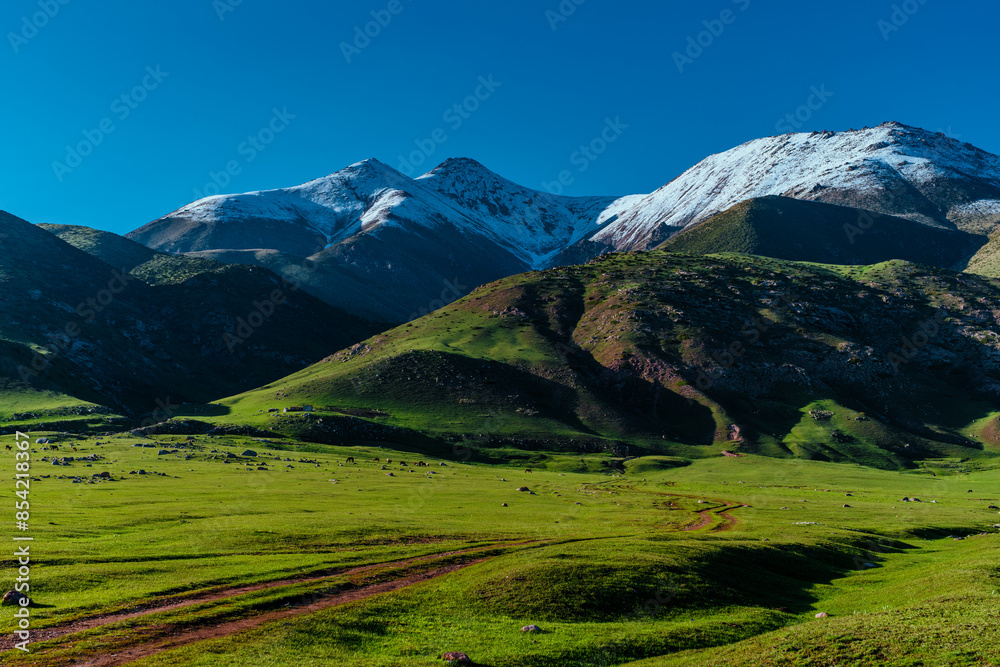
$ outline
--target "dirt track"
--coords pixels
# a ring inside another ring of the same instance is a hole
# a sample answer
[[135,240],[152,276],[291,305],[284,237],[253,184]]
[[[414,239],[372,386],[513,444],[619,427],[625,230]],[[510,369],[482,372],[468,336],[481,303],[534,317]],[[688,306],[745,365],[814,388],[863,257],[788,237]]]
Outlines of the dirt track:
[[[222,624],[172,632],[170,626],[154,625],[135,632],[138,638],[142,634],[153,635],[148,640],[106,655],[76,659],[73,664],[97,667],[125,664],[143,657],[198,641],[228,636],[274,620],[305,614],[407,587],[488,560],[487,556],[445,566],[393,579],[316,597],[311,603],[267,612]],[[216,589],[204,593],[150,603],[132,611],[85,617],[64,625],[43,629],[32,633],[32,642],[42,642],[158,613],[177,610],[208,602],[224,600],[252,592],[299,584],[318,582],[385,570],[409,569],[448,557],[479,554],[498,548],[539,544],[543,542],[536,540],[493,544],[334,571],[315,576],[281,580],[237,587]],[[13,638],[5,635],[0,643],[0,651],[13,649]],[[41,657],[48,651],[36,652]]]

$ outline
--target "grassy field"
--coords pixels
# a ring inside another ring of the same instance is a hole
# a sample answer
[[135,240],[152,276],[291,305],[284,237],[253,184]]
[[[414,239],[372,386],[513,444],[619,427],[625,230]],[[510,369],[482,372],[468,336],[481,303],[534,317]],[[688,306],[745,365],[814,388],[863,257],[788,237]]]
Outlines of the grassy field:
[[[537,455],[531,464],[463,462],[460,449],[433,458],[359,443],[341,447],[242,437],[174,436],[81,438],[34,432],[54,439],[58,453],[34,445],[31,494],[33,652],[10,651],[11,612],[0,614],[5,664],[276,665],[412,666],[441,664],[444,651],[464,651],[479,665],[990,665],[1000,660],[996,614],[998,575],[996,552],[1000,472],[957,461],[903,473],[853,465],[749,456],[691,461],[661,455],[625,460],[607,455]],[[41,459],[51,456],[85,458],[60,466]],[[5,579],[14,579],[14,558],[4,554]],[[10,480],[14,465],[9,451],[0,470]],[[540,625],[542,633],[520,632],[528,624]]]

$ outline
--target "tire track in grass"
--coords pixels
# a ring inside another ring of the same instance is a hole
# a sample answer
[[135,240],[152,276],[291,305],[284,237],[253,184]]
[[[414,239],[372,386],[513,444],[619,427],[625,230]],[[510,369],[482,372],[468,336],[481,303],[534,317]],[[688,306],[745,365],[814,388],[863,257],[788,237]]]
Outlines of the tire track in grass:
[[[137,619],[153,614],[175,611],[205,603],[222,601],[253,592],[297,585],[322,582],[328,580],[373,572],[382,569],[400,569],[449,557],[467,555],[499,548],[523,546],[545,543],[546,539],[516,542],[503,542],[379,563],[370,564],[310,577],[293,578],[227,588],[215,589],[202,593],[187,594],[181,599],[174,597],[145,604],[139,609],[116,613],[103,614],[81,618],[64,625],[40,629],[32,632],[32,643],[44,642],[125,621]],[[350,590],[328,599],[337,599],[375,587],[394,584],[393,581]],[[0,651],[13,650],[13,636],[4,636],[0,642]],[[240,620],[234,622],[222,626],[238,624]],[[383,591],[369,593],[373,595]],[[37,653],[44,655],[44,650]]]
[[[380,594],[396,591],[419,583],[437,578],[491,559],[488,557],[446,566],[400,579],[362,587],[324,598],[305,606],[274,611],[235,621],[173,633],[168,638],[159,637],[150,642],[121,649],[115,653],[93,658],[76,659],[73,664],[82,667],[110,667],[127,664],[143,658],[198,642],[226,637],[258,627],[267,623],[312,613],[351,602],[367,599]],[[161,626],[161,634],[170,633],[170,626]]]

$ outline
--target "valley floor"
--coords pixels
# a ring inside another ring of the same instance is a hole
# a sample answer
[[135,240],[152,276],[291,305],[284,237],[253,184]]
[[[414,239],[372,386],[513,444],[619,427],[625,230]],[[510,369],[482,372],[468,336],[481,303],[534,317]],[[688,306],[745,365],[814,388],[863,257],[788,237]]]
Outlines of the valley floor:
[[[11,608],[0,612],[0,660],[10,665],[328,665],[397,667],[444,664],[444,653],[461,650],[479,666],[856,665],[996,665],[1000,660],[997,614],[1000,470],[883,471],[852,465],[756,457],[702,459],[684,466],[669,457],[618,459],[602,455],[552,454],[529,468],[434,458],[362,444],[337,447],[234,436],[84,437],[32,432],[31,494],[31,653],[15,650]],[[5,590],[16,576],[16,558],[3,554]],[[3,479],[14,479],[10,451],[0,467]],[[51,437],[53,445],[34,444],[38,437]]]

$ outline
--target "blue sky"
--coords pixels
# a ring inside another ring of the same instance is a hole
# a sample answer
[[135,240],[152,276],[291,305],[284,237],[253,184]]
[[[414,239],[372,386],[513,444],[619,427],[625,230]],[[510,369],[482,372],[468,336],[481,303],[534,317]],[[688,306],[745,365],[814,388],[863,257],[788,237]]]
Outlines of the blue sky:
[[826,3],[750,0],[719,0],[660,4],[603,0],[382,0],[332,3],[302,0],[176,0],[166,4],[127,0],[6,0],[0,13],[5,38],[0,53],[7,94],[0,116],[6,131],[2,208],[29,221],[87,225],[124,234],[193,200],[201,193],[238,192],[296,185],[370,156],[420,174],[451,156],[470,156],[513,181],[538,189],[569,171],[567,195],[649,193],[707,155],[792,128],[787,113],[803,131],[849,129],[894,120],[947,133],[999,154],[996,30],[1000,9],[995,2],[963,0],[849,1]]

